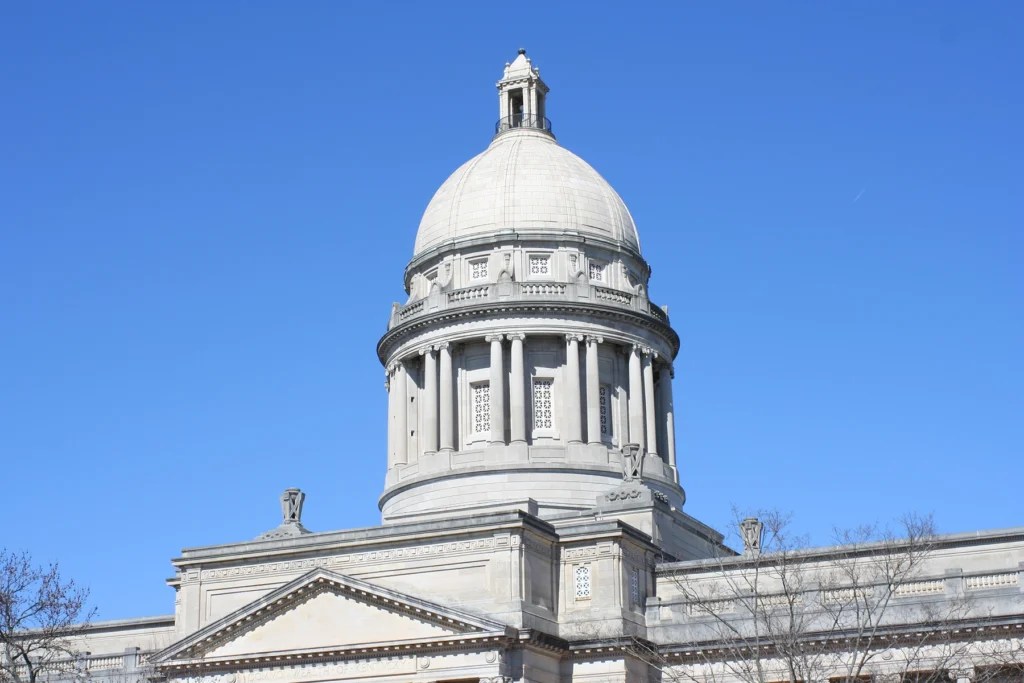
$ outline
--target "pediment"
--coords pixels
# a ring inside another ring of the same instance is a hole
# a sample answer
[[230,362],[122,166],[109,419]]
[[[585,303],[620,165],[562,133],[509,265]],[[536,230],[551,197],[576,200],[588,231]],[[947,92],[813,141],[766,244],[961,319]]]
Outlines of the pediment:
[[341,654],[350,649],[365,649],[369,646],[386,649],[404,644],[423,644],[448,640],[503,635],[507,632],[504,624],[324,570],[318,569],[282,587],[208,626],[157,654],[152,660],[158,665],[224,661],[284,655],[290,658]]

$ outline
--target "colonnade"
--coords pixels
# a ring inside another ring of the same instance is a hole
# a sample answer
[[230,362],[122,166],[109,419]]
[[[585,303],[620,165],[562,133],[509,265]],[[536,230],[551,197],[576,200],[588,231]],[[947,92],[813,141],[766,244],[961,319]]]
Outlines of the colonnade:
[[[620,427],[619,443],[638,443],[650,456],[659,457],[672,467],[676,465],[671,365],[658,359],[658,353],[645,346],[616,344],[618,351],[627,356],[628,379],[626,383],[628,419]],[[600,335],[566,334],[566,364],[562,382],[563,414],[562,439],[570,444],[584,444],[583,403],[585,399],[585,443],[601,445],[599,347],[604,341]],[[493,445],[505,445],[505,383],[508,378],[509,420],[509,444],[527,443],[527,404],[524,353],[526,334],[515,332],[485,336],[484,341],[490,345],[489,384],[488,388],[490,429],[487,442]],[[423,370],[420,442],[423,455],[455,450],[454,415],[456,395],[452,367],[451,343],[443,342],[419,350]],[[417,362],[413,358],[388,365],[386,387],[389,391],[389,467],[409,463],[409,396],[408,362]],[[585,385],[580,382],[580,344],[585,348]],[[506,373],[504,346],[506,339],[509,343],[509,369]],[[659,407],[664,430],[659,444],[658,409]],[[659,453],[659,445],[667,452]]]

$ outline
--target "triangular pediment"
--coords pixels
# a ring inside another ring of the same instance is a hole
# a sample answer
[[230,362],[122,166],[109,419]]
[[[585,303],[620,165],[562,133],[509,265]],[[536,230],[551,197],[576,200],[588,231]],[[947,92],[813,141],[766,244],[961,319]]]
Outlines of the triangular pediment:
[[314,653],[341,654],[348,650],[373,646],[384,649],[404,643],[426,643],[506,634],[506,625],[318,568],[195,633],[157,654],[153,660],[157,665],[225,661],[281,655],[310,656]]

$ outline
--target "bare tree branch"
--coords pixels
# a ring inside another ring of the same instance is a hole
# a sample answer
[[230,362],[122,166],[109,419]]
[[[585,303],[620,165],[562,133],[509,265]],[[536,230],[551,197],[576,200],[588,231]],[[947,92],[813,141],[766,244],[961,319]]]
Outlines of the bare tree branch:
[[75,646],[76,638],[86,630],[96,611],[87,607],[88,589],[79,586],[72,580],[62,578],[58,565],[35,566],[29,554],[0,550],[0,683],[36,683],[42,678],[72,675],[77,671],[76,662],[81,654]]

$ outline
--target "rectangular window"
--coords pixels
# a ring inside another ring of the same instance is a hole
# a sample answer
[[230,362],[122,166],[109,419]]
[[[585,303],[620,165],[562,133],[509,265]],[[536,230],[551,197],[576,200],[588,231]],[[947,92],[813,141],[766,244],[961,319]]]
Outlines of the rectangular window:
[[640,600],[639,579],[639,571],[634,568],[631,573],[630,580],[630,592],[632,600],[634,604],[639,604]]
[[485,280],[488,278],[488,260],[484,259],[470,262],[470,277],[472,281]]
[[550,273],[550,269],[549,265],[550,261],[549,257],[545,255],[530,255],[529,260],[530,276],[549,275]]
[[550,379],[533,379],[533,405],[534,427],[537,430],[553,428],[552,405],[552,389],[553,381]]
[[599,409],[600,431],[602,441],[611,441],[613,434],[613,429],[611,405],[611,389],[609,385],[602,384],[599,388]]
[[586,565],[581,565],[574,568],[574,591],[576,600],[591,598],[591,580],[590,567]]
[[591,281],[604,282],[604,276],[605,266],[602,264],[590,262],[589,267],[589,275]]
[[490,421],[490,404],[489,383],[479,383],[471,386],[472,402],[472,418],[473,432],[476,434],[488,434],[491,428]]

